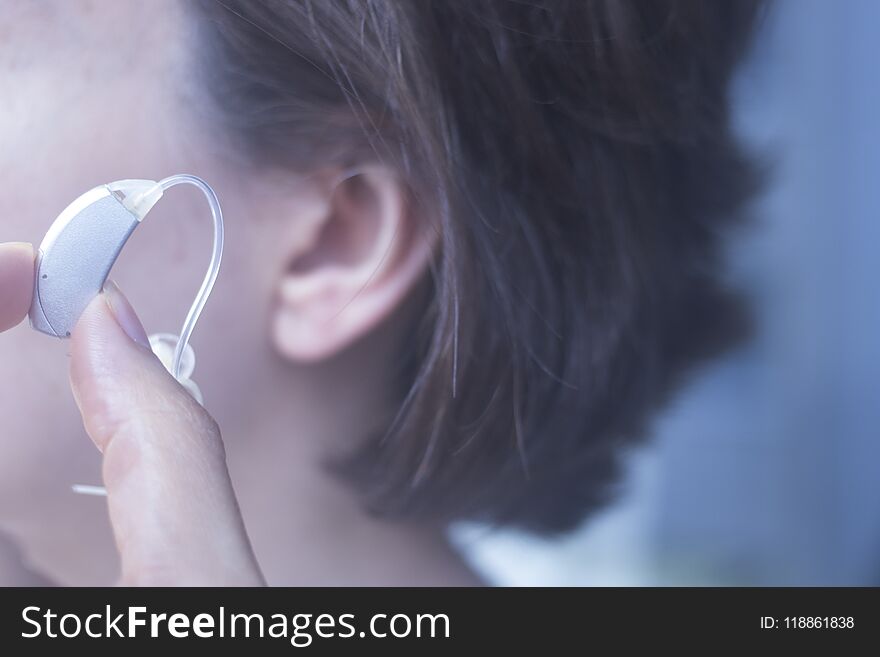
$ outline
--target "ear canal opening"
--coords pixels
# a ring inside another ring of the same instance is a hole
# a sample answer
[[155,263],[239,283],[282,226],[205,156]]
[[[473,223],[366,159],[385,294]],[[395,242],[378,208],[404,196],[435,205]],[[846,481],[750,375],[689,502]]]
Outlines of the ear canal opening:
[[350,172],[336,183],[331,200],[330,215],[318,231],[309,249],[290,264],[289,269],[290,273],[304,273],[324,267],[352,267],[370,255],[378,235],[378,220],[379,202],[359,171]]

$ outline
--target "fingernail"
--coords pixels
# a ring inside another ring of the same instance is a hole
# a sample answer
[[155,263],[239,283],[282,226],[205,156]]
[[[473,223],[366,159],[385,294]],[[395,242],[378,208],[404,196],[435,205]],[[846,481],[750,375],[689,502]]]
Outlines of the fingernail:
[[150,348],[148,337],[144,328],[131,305],[114,282],[108,280],[104,286],[104,296],[118,324],[131,339],[138,344],[148,349]]
[[33,258],[34,248],[32,244],[27,242],[5,242],[0,244],[0,250],[7,251],[16,251],[25,252]]

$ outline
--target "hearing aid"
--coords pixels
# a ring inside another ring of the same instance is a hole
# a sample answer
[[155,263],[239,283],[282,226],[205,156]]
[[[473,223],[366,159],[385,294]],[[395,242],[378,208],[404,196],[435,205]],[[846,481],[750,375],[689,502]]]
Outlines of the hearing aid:
[[221,207],[213,189],[202,178],[180,173],[157,182],[148,180],[122,180],[95,187],[74,200],[53,222],[39,248],[36,259],[34,291],[29,316],[30,325],[36,330],[58,338],[68,338],[80,316],[92,299],[100,293],[113,266],[131,235],[168,189],[181,183],[199,187],[208,201],[214,225],[213,249],[207,273],[184,322],[179,336],[163,333],[149,336],[151,348],[169,372],[202,404],[201,393],[191,378],[195,363],[195,356],[189,340],[216,281],[222,256],[224,233]]

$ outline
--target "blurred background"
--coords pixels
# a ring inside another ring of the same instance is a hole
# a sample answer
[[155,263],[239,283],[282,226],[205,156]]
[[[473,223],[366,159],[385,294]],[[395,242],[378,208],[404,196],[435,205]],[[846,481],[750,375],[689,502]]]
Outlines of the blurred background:
[[618,500],[569,537],[548,541],[471,526],[456,528],[455,537],[477,567],[495,584],[525,585],[880,585],[880,282],[880,3],[873,0],[778,0],[772,3],[735,89],[736,121],[747,145],[771,169],[766,191],[754,206],[754,223],[730,242],[731,276],[751,297],[758,322],[751,343],[697,373],[657,422],[649,446],[632,454]]

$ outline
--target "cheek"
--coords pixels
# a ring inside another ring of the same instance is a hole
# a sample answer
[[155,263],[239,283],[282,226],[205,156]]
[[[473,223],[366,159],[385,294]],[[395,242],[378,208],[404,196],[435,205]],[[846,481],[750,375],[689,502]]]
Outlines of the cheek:
[[[85,191],[99,184],[122,178],[147,177],[160,168],[163,158],[156,145],[163,138],[154,117],[141,117],[142,107],[126,107],[112,91],[106,89],[87,97],[72,92],[63,80],[53,87],[51,78],[43,80],[38,76],[18,86],[17,101],[0,105],[0,239],[27,239],[38,243],[51,222],[68,203]],[[8,72],[0,72],[0,88],[17,87],[3,78]],[[119,98],[131,98],[124,89],[119,89]],[[111,116],[106,110],[110,105],[116,110]]]
[[94,34],[83,36],[80,43],[53,46],[51,32],[43,39],[32,38],[11,43],[0,42],[0,89],[4,90],[0,104],[0,238],[40,240],[47,226],[70,201],[93,186],[118,179],[165,175],[170,144],[176,143],[165,127],[179,123],[173,83],[147,51],[142,58],[121,48],[117,44],[100,42]]

